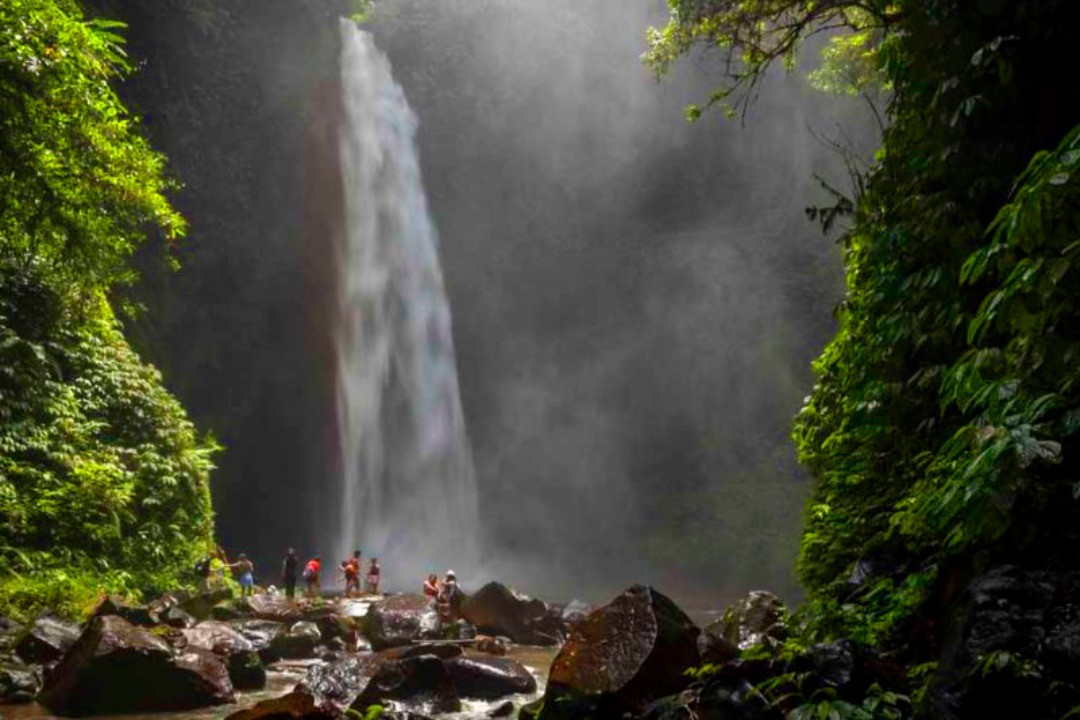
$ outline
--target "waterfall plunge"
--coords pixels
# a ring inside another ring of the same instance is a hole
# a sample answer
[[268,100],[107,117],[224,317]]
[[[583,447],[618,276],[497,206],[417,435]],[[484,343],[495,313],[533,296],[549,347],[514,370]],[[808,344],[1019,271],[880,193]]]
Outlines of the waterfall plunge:
[[426,574],[453,567],[466,572],[476,568],[477,494],[472,458],[462,413],[451,331],[451,319],[437,251],[437,238],[422,184],[415,139],[416,120],[399,85],[394,81],[388,59],[375,46],[371,36],[342,19],[342,84],[344,116],[340,148],[345,195],[345,246],[340,274],[340,318],[336,333],[338,422],[342,451],[342,488],[336,561],[360,547],[366,558],[380,557],[385,582],[402,589],[418,588]]

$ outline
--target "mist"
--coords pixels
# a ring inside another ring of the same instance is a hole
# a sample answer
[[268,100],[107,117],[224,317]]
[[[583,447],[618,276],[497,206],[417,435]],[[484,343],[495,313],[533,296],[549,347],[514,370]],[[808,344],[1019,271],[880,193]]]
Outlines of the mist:
[[835,242],[806,220],[805,207],[825,202],[813,174],[843,181],[839,156],[813,135],[869,125],[857,106],[815,94],[800,74],[772,76],[743,124],[713,112],[694,125],[684,121],[683,106],[703,100],[720,79],[705,59],[679,68],[672,78],[658,84],[640,63],[646,27],[663,23],[667,4],[650,0],[557,0],[541,4],[510,0],[384,0],[369,28],[389,56],[420,121],[421,157],[451,303],[464,406],[478,473],[486,576],[547,597],[601,599],[631,582],[648,582],[695,603],[709,603],[758,586],[797,596],[794,568],[807,480],[794,461],[789,424],[812,383],[809,364],[832,332],[831,311],[843,292],[840,256]]
[[[603,600],[632,582],[650,582],[689,607],[710,607],[752,588],[770,588],[791,601],[800,596],[794,568],[809,480],[795,461],[789,425],[813,382],[810,363],[834,331],[832,312],[844,289],[839,247],[804,216],[805,207],[829,202],[814,173],[843,188],[847,179],[838,153],[814,136],[852,141],[862,155],[875,144],[870,116],[858,101],[815,93],[800,73],[771,73],[742,123],[713,110],[693,125],[682,117],[685,104],[704,100],[721,79],[708,56],[683,63],[660,83],[641,64],[646,28],[665,21],[664,0],[381,0],[367,29],[387,55],[419,122],[419,154],[451,310],[462,405],[478,478],[481,567],[461,580],[468,590],[491,578],[550,600]],[[192,231],[176,252],[182,271],[163,274],[156,255],[146,258],[138,296],[151,320],[128,323],[133,338],[202,427],[226,445],[212,480],[220,539],[230,552],[246,551],[270,583],[286,547],[311,555],[336,545],[338,467],[329,305],[334,294],[334,218],[341,214],[341,170],[329,159],[340,92],[338,19],[346,4],[265,0],[256,12],[242,0],[223,0],[212,12],[196,3],[162,7],[117,0],[102,5],[131,24],[129,51],[139,70],[124,90],[183,186],[174,196]],[[383,548],[367,547],[364,556],[380,555],[387,577],[417,577],[389,589],[414,591],[431,567],[397,567]]]

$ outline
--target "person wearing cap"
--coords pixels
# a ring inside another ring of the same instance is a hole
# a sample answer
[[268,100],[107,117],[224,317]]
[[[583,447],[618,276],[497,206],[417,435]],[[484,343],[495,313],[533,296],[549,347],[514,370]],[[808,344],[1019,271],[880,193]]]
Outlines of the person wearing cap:
[[440,589],[437,602],[440,619],[443,623],[453,622],[457,620],[463,598],[463,594],[457,584],[455,572],[451,569],[447,571],[445,578]]

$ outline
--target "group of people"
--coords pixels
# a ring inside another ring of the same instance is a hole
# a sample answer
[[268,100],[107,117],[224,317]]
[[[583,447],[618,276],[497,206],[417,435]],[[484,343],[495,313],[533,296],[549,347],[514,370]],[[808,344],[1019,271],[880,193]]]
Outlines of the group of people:
[[[212,589],[225,586],[226,570],[231,570],[240,586],[242,596],[254,594],[255,565],[245,553],[239,553],[236,562],[230,563],[223,548],[219,547],[196,566],[205,588]],[[298,581],[303,580],[307,597],[320,596],[323,570],[321,556],[316,555],[307,561],[301,571],[301,561],[294,548],[289,548],[282,564],[282,582],[288,599],[294,599]],[[372,558],[368,564],[364,585],[361,590],[362,556],[361,550],[355,550],[350,558],[341,561],[338,570],[338,580],[344,584],[345,597],[357,597],[363,594],[377,595],[380,591],[381,569],[378,558]],[[451,622],[458,620],[464,595],[458,585],[455,572],[449,569],[440,583],[437,574],[430,574],[421,589],[435,606],[442,621]]]
[[423,593],[434,603],[441,621],[445,623],[456,621],[460,616],[460,610],[464,595],[457,583],[456,575],[453,570],[448,570],[444,580],[440,583],[436,574],[430,574],[424,583],[422,589]]
[[[300,562],[294,548],[289,548],[282,564],[282,581],[288,598],[293,599],[298,581],[303,578],[308,598],[320,596],[322,574],[323,570],[321,556],[317,555],[307,561],[300,573]],[[339,581],[344,582],[345,594],[347,598],[362,595],[360,579],[361,575],[362,555],[360,550],[355,550],[351,558],[341,561],[339,569]],[[368,566],[363,593],[378,594],[380,589],[381,569],[378,558],[372,558]]]

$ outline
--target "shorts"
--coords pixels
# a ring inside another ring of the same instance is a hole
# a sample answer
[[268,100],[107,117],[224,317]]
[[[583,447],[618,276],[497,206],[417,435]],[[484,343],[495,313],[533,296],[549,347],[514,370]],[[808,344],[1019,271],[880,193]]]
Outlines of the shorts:
[[238,581],[241,587],[246,588],[250,588],[254,586],[253,574],[249,573],[244,573],[239,577]]

